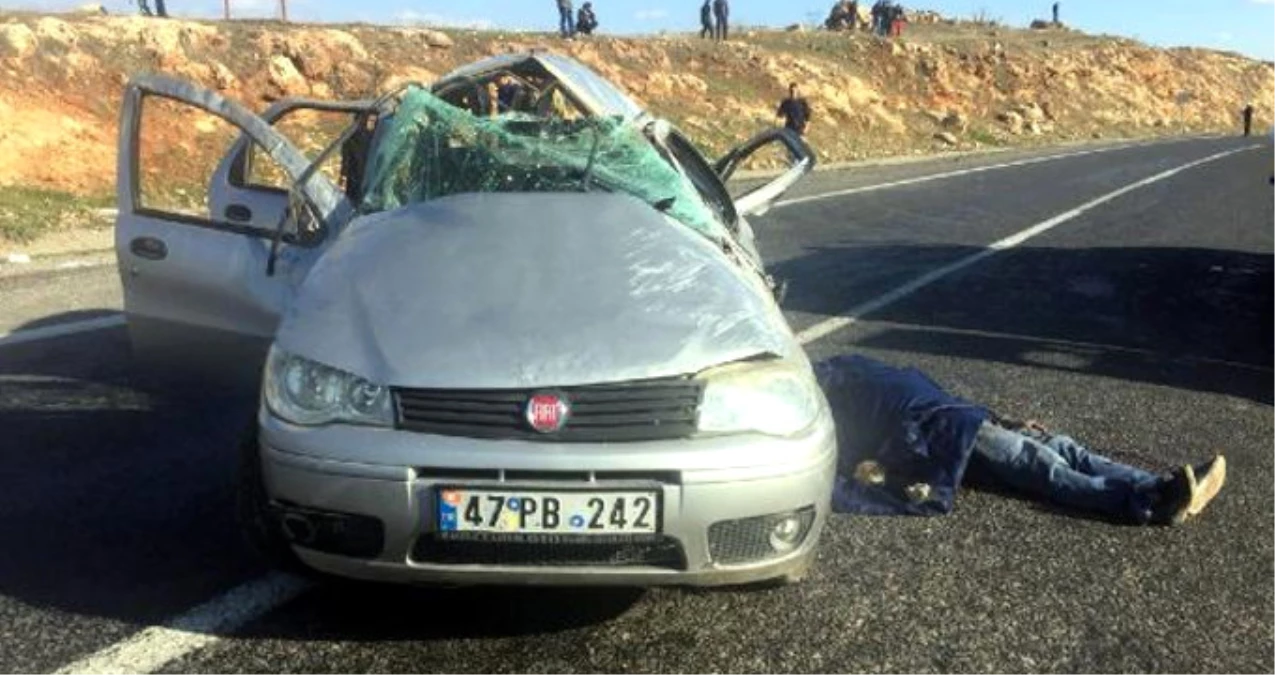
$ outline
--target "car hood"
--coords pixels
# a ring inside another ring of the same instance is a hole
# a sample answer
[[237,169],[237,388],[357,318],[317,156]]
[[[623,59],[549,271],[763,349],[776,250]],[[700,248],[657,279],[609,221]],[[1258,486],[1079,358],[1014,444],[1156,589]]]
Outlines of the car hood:
[[350,225],[309,273],[283,318],[277,340],[281,348],[384,384],[426,388],[532,388],[622,381],[694,373],[711,366],[764,353],[787,358],[800,351],[782,315],[756,276],[732,264],[709,239],[667,218],[634,196],[600,193],[457,195],[362,218]]

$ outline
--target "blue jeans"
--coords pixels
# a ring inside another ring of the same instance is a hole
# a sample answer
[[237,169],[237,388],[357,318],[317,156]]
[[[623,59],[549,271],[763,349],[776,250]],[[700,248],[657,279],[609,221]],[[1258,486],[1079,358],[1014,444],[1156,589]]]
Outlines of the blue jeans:
[[1028,431],[1012,431],[990,422],[984,422],[974,442],[973,456],[997,479],[1029,495],[1065,506],[1143,523],[1149,521],[1153,492],[1161,479],[1150,472],[1115,462],[1091,452],[1066,435],[1047,436]]
[[575,25],[573,11],[571,7],[559,6],[560,20],[560,32],[563,37],[569,37],[574,35],[575,31]]

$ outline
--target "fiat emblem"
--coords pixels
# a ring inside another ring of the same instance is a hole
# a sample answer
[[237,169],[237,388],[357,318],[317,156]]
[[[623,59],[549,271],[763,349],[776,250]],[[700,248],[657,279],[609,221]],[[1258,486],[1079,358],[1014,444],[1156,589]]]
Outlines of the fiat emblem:
[[552,433],[561,430],[565,425],[570,413],[570,407],[565,397],[551,393],[538,393],[531,396],[525,407],[525,418],[533,429],[540,433]]

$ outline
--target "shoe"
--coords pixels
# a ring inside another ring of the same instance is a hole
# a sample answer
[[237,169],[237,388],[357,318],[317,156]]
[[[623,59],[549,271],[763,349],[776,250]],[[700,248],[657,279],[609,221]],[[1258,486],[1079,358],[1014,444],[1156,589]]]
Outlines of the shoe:
[[1198,491],[1193,466],[1187,465],[1173,471],[1170,475],[1162,480],[1155,490],[1155,501],[1151,511],[1150,522],[1154,524],[1169,525],[1180,525],[1186,520],[1193,497]]
[[1225,482],[1226,476],[1226,465],[1225,456],[1217,455],[1209,462],[1197,465],[1193,469],[1196,479],[1196,486],[1188,510],[1188,516],[1198,516],[1204,509],[1217,495]]

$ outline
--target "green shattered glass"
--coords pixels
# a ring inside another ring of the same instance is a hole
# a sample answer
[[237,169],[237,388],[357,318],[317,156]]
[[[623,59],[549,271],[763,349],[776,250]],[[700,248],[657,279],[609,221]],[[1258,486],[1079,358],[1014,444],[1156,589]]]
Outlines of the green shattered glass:
[[697,231],[717,239],[724,229],[689,181],[668,162],[638,128],[617,118],[562,119],[514,112],[482,117],[453,105],[420,88],[410,86],[393,115],[383,120],[385,127],[369,159],[360,210],[368,214],[461,193],[613,191],[631,194]]

